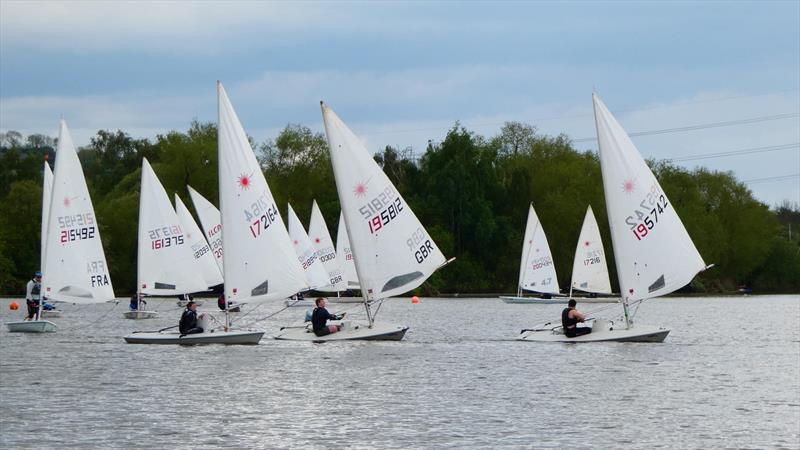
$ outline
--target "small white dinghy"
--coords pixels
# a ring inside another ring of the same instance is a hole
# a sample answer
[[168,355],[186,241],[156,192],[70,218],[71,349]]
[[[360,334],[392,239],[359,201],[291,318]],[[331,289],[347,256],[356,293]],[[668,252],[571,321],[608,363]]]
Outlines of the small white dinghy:
[[321,102],[321,107],[338,194],[360,285],[367,317],[367,322],[342,321],[339,332],[320,337],[315,335],[309,324],[283,327],[274,337],[282,340],[321,341],[370,340],[401,340],[409,327],[375,322],[377,308],[373,311],[373,305],[385,299],[413,290],[422,284],[438,269],[448,262],[396,188],[371,156],[361,141],[333,111]]
[[623,320],[620,324],[595,318],[591,333],[571,338],[565,336],[560,325],[552,327],[548,324],[534,329],[523,330],[517,340],[535,342],[662,342],[671,330],[667,328],[635,324],[629,310],[631,303],[668,294],[686,285],[700,272],[708,268],[693,243],[676,212],[657,180],[624,130],[597,96],[593,96],[600,159],[608,217],[622,296]]
[[[115,299],[92,203],[80,162],[65,121],[60,120],[54,174],[50,170],[49,166],[45,161],[42,214],[41,257],[43,275],[41,285],[41,297],[51,300],[81,304],[100,303]],[[9,332],[31,332],[38,333],[55,331],[57,327],[52,321],[40,320],[7,322]]]
[[313,332],[310,322],[299,325],[282,327],[279,332],[274,337],[279,340],[289,340],[319,342],[354,340],[379,340],[400,341],[404,337],[408,327],[377,322],[373,322],[371,326],[369,322],[363,321],[342,320],[340,321],[330,321],[329,324],[334,325],[340,325],[341,328],[339,332],[320,337],[316,336]]
[[[208,286],[203,276],[212,272],[215,279],[221,279],[218,268],[200,231],[192,220],[193,229],[189,228],[183,223],[173,207],[163,186],[146,158],[142,159],[139,213],[137,267],[137,299],[145,295],[165,296],[186,294],[205,290]],[[136,309],[124,312],[123,316],[127,319],[148,319],[156,317],[156,312],[142,309],[142,302],[138,302]],[[198,256],[205,259],[197,259],[193,250],[196,242],[206,251]],[[184,205],[180,202],[177,206],[179,212],[189,214]]]
[[573,299],[573,289],[591,294],[600,294],[606,297],[588,297],[579,299],[581,303],[619,303],[619,298],[611,297],[612,293],[609,275],[601,236],[597,222],[590,205],[588,206],[576,248],[573,266],[569,297]]
[[546,236],[531,202],[524,236],[520,266],[517,296],[499,296],[505,303],[524,304],[557,304],[566,303],[569,299],[563,298],[548,298],[524,296],[524,291],[531,291],[551,296],[559,294],[559,286],[550,248]]
[[150,332],[135,332],[124,337],[126,343],[135,344],[178,345],[208,345],[212,344],[233,345],[257,345],[262,338],[265,331],[244,329],[235,330],[223,328],[216,329],[210,326],[209,322],[204,319],[199,319],[198,325],[209,331],[201,333],[183,335],[172,327],[169,329]]
[[54,332],[57,328],[56,324],[47,320],[41,319],[36,320],[7,322],[6,325],[9,332],[20,332],[35,333]]
[[620,342],[663,342],[670,332],[669,328],[642,325],[626,328],[623,322],[617,328],[613,322],[602,319],[596,319],[592,321],[592,333],[570,338],[565,335],[560,325],[555,327],[545,326],[537,329],[523,330],[518,340],[534,342],[561,342],[578,343],[611,341]]

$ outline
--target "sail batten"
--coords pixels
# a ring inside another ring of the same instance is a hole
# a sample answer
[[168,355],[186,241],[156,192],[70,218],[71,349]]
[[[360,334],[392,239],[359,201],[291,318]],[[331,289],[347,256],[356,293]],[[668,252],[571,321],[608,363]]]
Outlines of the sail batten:
[[[414,289],[422,284],[446,259],[401,195],[372,157],[362,143],[340,118],[327,105],[321,104],[322,113],[339,197],[360,283],[365,300],[384,298],[399,295]],[[420,276],[398,280],[394,279],[400,274],[406,274],[419,272]]]
[[673,205],[628,135],[599,98],[593,94],[593,100],[601,166],[607,210],[621,292],[626,302],[666,295],[688,284],[706,265],[688,234]]
[[248,303],[284,299],[309,287],[302,269],[296,257],[285,225],[244,130],[221,83],[218,82],[218,131],[220,208],[222,220],[222,236],[225,255],[223,262],[226,299],[235,303],[248,302]]
[[100,231],[81,165],[65,121],[61,120],[60,124],[52,191],[47,222],[43,268],[43,279],[42,286],[45,296],[53,300],[77,303],[98,303],[114,299],[114,293],[100,236]]

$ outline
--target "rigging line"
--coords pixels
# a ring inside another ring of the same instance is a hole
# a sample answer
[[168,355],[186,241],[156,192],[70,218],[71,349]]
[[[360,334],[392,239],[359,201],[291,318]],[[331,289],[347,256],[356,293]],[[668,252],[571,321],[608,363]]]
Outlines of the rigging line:
[[112,312],[114,311],[118,304],[118,302],[112,306],[112,308],[95,320],[83,326],[68,328],[62,329],[62,331],[71,331],[84,329],[95,324],[104,319]]
[[787,180],[795,178],[800,178],[800,173],[796,173],[794,174],[768,177],[752,179],[748,180],[743,180],[742,182],[747,184],[754,183],[766,182],[771,181],[778,181]]
[[[799,89],[787,89],[768,93],[749,95],[732,96],[710,99],[680,102],[673,103],[668,105],[634,108],[614,109],[612,113],[642,111],[664,109],[679,106],[737,99],[751,98],[774,95],[790,92],[797,92]],[[398,133],[406,133],[424,131],[441,131],[443,127],[429,127],[425,128],[398,130],[376,131],[361,134],[367,136]],[[593,116],[593,112],[577,114],[530,119],[525,122],[532,123],[556,120],[580,118]],[[501,125],[509,121],[502,122],[487,122],[472,124],[468,124],[472,127]]]
[[796,148],[800,148],[800,142],[795,143],[779,145],[759,147],[748,148],[737,150],[695,155],[670,158],[665,158],[665,161],[676,162],[705,159],[730,156],[735,156],[748,154],[769,152]]
[[[774,115],[757,117],[745,119],[718,122],[670,128],[644,131],[628,133],[629,137],[656,135],[715,128],[750,124],[768,121],[779,120],[798,117],[800,113],[784,113]],[[586,137],[572,140],[573,143],[593,141],[596,140],[596,136],[591,137]]]

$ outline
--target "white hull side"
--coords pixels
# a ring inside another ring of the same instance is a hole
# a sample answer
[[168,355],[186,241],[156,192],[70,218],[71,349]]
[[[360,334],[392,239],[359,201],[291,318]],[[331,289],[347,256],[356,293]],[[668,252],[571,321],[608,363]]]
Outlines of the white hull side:
[[35,333],[52,332],[56,331],[57,327],[54,323],[46,320],[35,320],[31,321],[26,321],[6,322],[9,332],[22,332]]
[[[562,297],[547,299],[532,297],[500,296],[499,298],[503,300],[505,303],[516,304],[567,304],[570,298],[566,297]],[[577,304],[588,303],[619,303],[619,299],[615,298],[590,298],[576,298]]]
[[136,311],[127,311],[123,313],[124,318],[136,320],[156,318],[155,317],[159,314],[155,311],[138,310]]
[[217,330],[213,331],[181,336],[180,332],[135,332],[129,335],[124,338],[127,343],[134,344],[187,345],[203,345],[214,344],[237,345],[253,345],[258,344],[264,333],[263,331],[237,330],[228,331]]
[[294,326],[283,327],[279,332],[275,334],[274,338],[280,340],[293,340],[300,341],[321,342],[355,340],[389,340],[398,341],[403,339],[408,327],[376,322],[370,328],[366,322],[357,322],[344,320],[340,322],[334,321],[328,323],[333,324],[343,324],[342,330],[336,333],[320,337],[316,336],[313,332],[310,323]]
[[61,317],[61,310],[54,309],[52,310],[45,310],[41,312],[41,316],[45,318],[56,318]]
[[597,321],[593,327],[592,333],[576,337],[570,338],[564,335],[560,327],[524,331],[517,339],[518,341],[539,342],[559,342],[576,343],[599,342],[653,342],[658,343],[663,342],[671,330],[664,327],[637,325],[630,328],[615,327],[613,323],[604,321]]

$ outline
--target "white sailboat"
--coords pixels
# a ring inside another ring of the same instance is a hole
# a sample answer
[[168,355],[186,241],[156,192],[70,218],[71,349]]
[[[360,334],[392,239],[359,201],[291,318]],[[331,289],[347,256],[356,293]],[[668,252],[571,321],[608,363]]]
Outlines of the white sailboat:
[[[592,294],[611,295],[612,293],[607,265],[602,240],[597,222],[590,205],[588,206],[576,248],[573,266],[569,297],[573,298],[573,289]],[[619,299],[606,297],[587,297],[581,298],[580,303],[617,303]]]
[[202,291],[207,288],[191,251],[187,234],[170,202],[167,194],[146,158],[142,162],[139,213],[137,271],[137,309],[122,313],[126,319],[146,319],[155,317],[158,312],[142,310],[142,295],[173,296]]
[[[61,120],[60,124],[52,191],[47,220],[43,268],[42,295],[52,300],[79,304],[102,303],[115,298],[102,245],[96,217],[81,166],[65,121]],[[38,332],[55,331],[56,325],[51,321],[40,320],[11,322],[6,324],[10,332]]]
[[[46,249],[47,231],[52,192],[53,180],[53,174],[48,163],[44,161],[43,189],[42,214],[40,244],[40,267],[44,267]],[[41,296],[40,303],[39,313],[42,318],[53,318],[60,317],[61,312],[58,308],[50,309],[45,309],[47,302],[45,296]]]
[[221,218],[220,211],[209,201],[190,186],[187,186],[191,199],[193,203],[205,235],[221,274],[223,270],[223,255],[222,232]]
[[329,301],[344,303],[361,303],[363,300],[359,297],[348,296],[354,291],[360,291],[361,288],[355,266],[355,259],[352,252],[343,213],[340,212],[339,222],[337,232],[337,240],[336,259],[340,262],[345,290],[349,294],[345,296],[329,297]]
[[222,272],[204,235],[196,223],[190,212],[177,194],[175,194],[175,210],[181,226],[183,229],[195,261],[194,266],[198,268],[207,288],[217,286],[223,282]]
[[[499,296],[505,303],[543,304],[566,303],[568,300],[550,297],[560,293],[556,272],[550,248],[546,236],[532,204],[530,204],[521,257],[517,296]],[[525,291],[537,292],[545,295],[541,298],[522,296]]]
[[316,250],[316,254],[318,258],[322,263],[328,275],[328,283],[324,286],[318,287],[317,290],[323,292],[339,292],[347,290],[347,285],[337,252],[323,216],[316,202],[317,201],[313,201],[309,227],[309,237]]
[[361,286],[367,318],[367,322],[341,321],[341,331],[322,337],[315,336],[309,325],[282,328],[275,338],[280,339],[314,341],[358,340],[401,340],[409,327],[375,322],[375,312],[372,308],[373,302],[402,294],[416,288],[447,261],[403,198],[361,142],[330,108],[321,103],[322,111],[339,198],[355,260],[356,269]]
[[686,285],[700,272],[708,268],[693,243],[676,212],[657,180],[624,130],[597,96],[593,95],[594,108],[605,197],[622,297],[623,323],[616,324],[607,320],[595,320],[590,334],[567,339],[560,327],[549,328],[545,326],[531,330],[524,330],[518,340],[545,342],[586,342],[609,341],[662,342],[670,332],[669,328],[635,324],[629,310],[632,303],[668,294]]
[[[287,217],[288,227],[288,232],[298,261],[301,265],[309,284],[309,288],[314,290],[329,285],[329,280],[325,268],[317,255],[316,249],[312,243],[303,226],[292,207],[288,204],[288,213]],[[310,306],[314,303],[309,300],[287,299],[285,302],[287,306]]]
[[[302,268],[297,261],[287,231],[249,141],[221,83],[217,82],[218,115],[219,187],[223,245],[226,253],[223,266],[225,302],[242,303],[256,303],[282,300],[308,287]],[[175,331],[135,333],[124,338],[130,343],[163,344],[257,344],[265,332],[258,330],[237,330],[231,328],[230,317],[226,311],[224,324],[213,326],[207,318],[201,325],[205,331],[197,334],[183,335]]]

